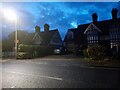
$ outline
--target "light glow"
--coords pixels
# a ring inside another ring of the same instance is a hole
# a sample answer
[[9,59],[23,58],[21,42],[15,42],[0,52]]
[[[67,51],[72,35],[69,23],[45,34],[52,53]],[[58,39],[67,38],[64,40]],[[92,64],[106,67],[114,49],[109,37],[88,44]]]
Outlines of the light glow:
[[77,23],[76,22],[72,22],[70,23],[72,27],[77,28]]
[[4,16],[7,20],[14,21],[16,20],[17,16],[15,12],[16,11],[14,11],[10,9],[4,9],[3,12]]

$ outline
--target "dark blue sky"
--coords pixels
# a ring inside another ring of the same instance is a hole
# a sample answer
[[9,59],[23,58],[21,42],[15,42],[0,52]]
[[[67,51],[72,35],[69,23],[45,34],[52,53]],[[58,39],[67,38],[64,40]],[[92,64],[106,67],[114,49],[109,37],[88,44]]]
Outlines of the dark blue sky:
[[[18,19],[18,23],[17,28],[21,30],[26,30],[30,32],[34,32],[34,28],[37,24],[38,25],[41,27],[41,31],[43,31],[43,26],[46,22],[47,23],[50,25],[50,29],[58,29],[61,35],[62,39],[63,39],[68,29],[77,27],[77,25],[86,23],[90,23],[92,19],[91,17],[92,13],[96,12],[98,15],[98,19],[99,21],[109,19],[111,19],[111,11],[113,7],[116,8],[114,7],[118,8],[118,3],[116,2],[15,2],[17,3],[10,2],[12,3],[8,2],[10,3],[2,3],[2,7],[3,9],[8,8],[14,10],[17,14]],[[3,17],[2,24],[3,37],[6,37],[10,32],[14,31],[14,23],[7,20]]]

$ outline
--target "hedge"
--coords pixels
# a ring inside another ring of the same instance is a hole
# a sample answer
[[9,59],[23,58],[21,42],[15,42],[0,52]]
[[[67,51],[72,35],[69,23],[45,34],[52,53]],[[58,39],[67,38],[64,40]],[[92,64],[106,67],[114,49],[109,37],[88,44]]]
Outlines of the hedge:
[[104,60],[106,54],[106,50],[104,46],[98,45],[90,45],[92,46],[88,46],[87,51],[89,58],[93,60]]
[[57,46],[43,46],[33,45],[29,45],[21,44],[20,46],[19,44],[18,51],[21,52],[30,52],[28,53],[32,54],[33,57],[38,57],[48,55],[55,53],[53,52],[56,47]]

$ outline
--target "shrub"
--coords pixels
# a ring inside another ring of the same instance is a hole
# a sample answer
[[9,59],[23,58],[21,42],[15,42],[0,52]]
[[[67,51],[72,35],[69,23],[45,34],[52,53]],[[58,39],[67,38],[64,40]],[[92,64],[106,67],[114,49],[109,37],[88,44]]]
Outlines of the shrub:
[[[18,48],[19,52],[24,52],[29,53],[34,57],[39,57],[49,55],[55,53],[53,52],[56,47],[57,49],[57,46],[44,46],[34,45],[30,45],[20,44]],[[21,56],[24,57],[24,54]],[[25,55],[26,55],[26,54],[25,53]],[[20,56],[20,55],[19,54],[19,56]]]
[[18,51],[21,52],[26,52],[33,53],[34,49],[34,47],[35,46],[31,45],[20,44],[18,47]]
[[18,52],[17,55],[17,59],[31,59],[32,58],[32,54],[28,52]]
[[93,60],[103,60],[105,57],[106,51],[104,46],[98,45],[90,45],[92,46],[88,46],[87,51],[89,58]]

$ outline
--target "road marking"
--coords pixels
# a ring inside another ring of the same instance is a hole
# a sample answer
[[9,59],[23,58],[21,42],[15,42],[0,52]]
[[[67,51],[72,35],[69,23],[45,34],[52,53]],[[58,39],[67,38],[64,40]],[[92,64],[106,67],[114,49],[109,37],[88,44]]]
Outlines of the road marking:
[[26,75],[33,76],[37,76],[42,78],[46,78],[56,80],[62,81],[64,79],[61,78],[48,76],[43,76],[39,75],[27,74],[18,72],[14,72],[6,71],[7,72],[17,74]]
[[39,76],[42,77],[51,79],[60,80],[64,80],[61,78],[54,77],[46,76]]
[[113,70],[120,70],[120,68],[116,68],[106,67],[98,67],[94,66],[96,67],[92,67],[90,68],[102,69]]
[[80,66],[82,68],[86,68],[90,69],[88,68],[95,69],[100,69],[113,70],[120,70],[120,68],[116,68],[106,67],[102,67],[90,66],[85,66],[84,65]]
[[46,65],[48,63],[44,62],[39,62],[34,64],[42,64]]
[[15,86],[10,87],[13,88],[15,88]]
[[30,64],[40,64],[47,65],[47,62],[34,62],[31,60],[27,60],[29,61],[19,61],[19,62],[28,64],[32,63]]

